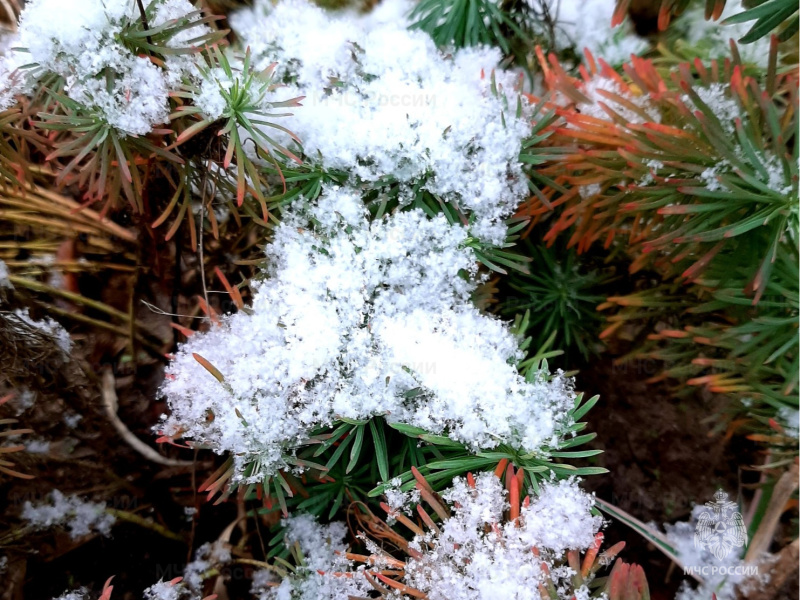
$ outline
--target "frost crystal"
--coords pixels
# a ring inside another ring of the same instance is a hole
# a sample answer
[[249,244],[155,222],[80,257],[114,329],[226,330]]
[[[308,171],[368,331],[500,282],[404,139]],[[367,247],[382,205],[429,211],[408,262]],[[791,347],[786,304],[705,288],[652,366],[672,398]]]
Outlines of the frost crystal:
[[404,493],[400,488],[402,480],[399,476],[389,481],[390,487],[385,488],[384,493],[386,499],[386,503],[392,510],[403,512],[407,514],[411,514],[411,510],[413,506],[418,504],[420,500],[420,493],[418,489],[414,489]]
[[[475,256],[465,245],[468,230],[450,224],[441,216],[430,219],[420,210],[401,212],[371,223],[357,194],[344,188],[327,191],[309,215],[286,215],[267,250],[266,279],[255,284],[253,309],[225,318],[222,325],[206,334],[196,334],[178,352],[164,388],[172,413],[161,427],[167,434],[193,438],[219,452],[232,452],[237,466],[236,480],[257,481],[283,467],[282,452],[305,439],[317,427],[330,425],[336,418],[363,419],[384,415],[388,421],[407,423],[465,443],[473,449],[494,447],[503,442],[533,453],[555,442],[576,398],[569,379],[541,373],[526,382],[513,364],[522,357],[517,340],[504,323],[480,312],[469,301],[477,282]],[[192,354],[202,357],[223,373],[224,383],[217,383]],[[253,473],[243,473],[245,465],[261,464]],[[317,226],[308,227],[309,217]]]
[[37,528],[42,529],[54,526],[66,526],[69,530],[71,538],[76,538],[96,532],[106,536],[110,534],[111,528],[115,521],[115,517],[107,513],[105,504],[84,501],[76,496],[65,496],[58,490],[54,489],[51,494],[51,502],[34,505],[29,501],[24,504],[21,517]]
[[603,518],[591,515],[593,499],[579,489],[573,480],[546,485],[540,497],[522,509],[519,523],[503,522],[503,513],[508,506],[506,490],[500,480],[490,472],[476,476],[474,490],[463,477],[455,479],[452,488],[443,494],[443,498],[454,505],[453,514],[441,523],[439,534],[430,533],[415,537],[410,546],[422,555],[407,559],[404,583],[425,593],[432,600],[489,600],[495,598],[506,598],[516,600],[540,600],[539,585],[551,578],[561,598],[572,598],[574,592],[571,586],[559,584],[568,582],[573,571],[553,564],[561,561],[567,549],[584,550],[592,544]]
[[360,180],[375,182],[388,176],[409,187],[416,183],[478,217],[473,232],[498,244],[506,234],[501,220],[510,216],[528,192],[518,159],[522,140],[531,128],[526,121],[514,117],[518,99],[491,93],[490,74],[495,69],[497,82],[508,92],[514,88],[514,77],[497,66],[502,58],[497,49],[463,49],[445,57],[425,32],[407,30],[408,23],[403,14],[410,6],[400,0],[386,0],[366,17],[352,13],[329,13],[305,0],[284,0],[273,7],[269,1],[257,2],[254,8],[235,13],[230,19],[235,32],[252,51],[256,65],[263,68],[276,61],[279,78],[289,85],[289,96],[305,96],[303,107],[281,123],[300,137],[307,156],[327,168],[344,170]]

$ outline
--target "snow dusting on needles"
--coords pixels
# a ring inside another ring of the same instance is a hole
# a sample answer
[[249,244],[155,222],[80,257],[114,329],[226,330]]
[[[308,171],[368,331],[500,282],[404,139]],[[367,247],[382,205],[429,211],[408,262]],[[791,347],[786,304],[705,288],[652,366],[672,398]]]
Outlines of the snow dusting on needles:
[[[640,124],[649,121],[659,123],[661,119],[660,111],[650,102],[650,97],[644,94],[634,95],[630,90],[622,88],[617,82],[610,78],[602,76],[595,76],[583,85],[581,91],[592,103],[579,103],[578,107],[581,113],[595,118],[609,120],[609,114],[602,108],[601,103],[610,108],[629,123]],[[609,98],[604,94],[612,94],[620,97],[641,110],[636,111]]]
[[[285,0],[274,6],[266,0],[231,16],[232,27],[251,51],[259,69],[277,62],[277,77],[288,85],[289,96],[305,96],[302,107],[281,123],[301,139],[306,156],[327,168],[346,170],[359,180],[373,182],[388,176],[407,186],[421,182],[424,188],[476,216],[473,232],[498,244],[506,233],[501,221],[510,216],[528,191],[518,158],[522,140],[530,131],[529,122],[515,117],[518,99],[514,91],[515,77],[498,66],[502,56],[495,48],[463,49],[446,56],[425,32],[409,31],[406,15],[412,6],[401,0],[386,0],[367,16],[352,12],[330,13],[305,0]],[[495,94],[490,87],[492,70],[501,89]]]
[[[319,426],[330,425],[336,418],[363,419],[383,415],[390,421],[411,424],[436,434],[444,433],[476,450],[506,443],[534,452],[554,443],[575,401],[571,381],[559,375],[526,381],[513,364],[522,357],[517,340],[503,322],[479,312],[469,300],[478,280],[473,252],[464,246],[468,232],[441,217],[429,218],[421,211],[400,212],[370,224],[358,194],[345,188],[326,191],[315,208],[284,218],[267,250],[266,280],[256,285],[252,310],[239,312],[208,333],[194,335],[177,355],[164,388],[172,413],[161,426],[168,435],[181,433],[218,451],[234,453],[238,480],[257,481],[285,466],[281,455]],[[218,383],[192,355],[202,356],[224,375],[224,383]],[[244,473],[245,465],[260,464],[253,473]]]
[[572,479],[546,486],[540,495],[521,511],[519,522],[504,522],[502,515],[508,504],[507,493],[501,481],[491,472],[476,476],[474,489],[462,478],[456,478],[451,488],[442,497],[454,506],[453,514],[439,525],[440,532],[416,536],[409,546],[420,554],[407,559],[405,583],[425,593],[430,600],[487,600],[497,598],[516,600],[541,600],[539,585],[552,581],[559,598],[588,597],[588,588],[575,589],[569,584],[574,571],[567,567],[554,565],[568,549],[583,550],[590,546],[602,523],[602,518],[591,514],[594,499],[580,490]]
[[51,494],[50,501],[39,503],[35,505],[28,501],[24,504],[21,517],[35,527],[41,529],[56,526],[63,526],[68,527],[71,538],[77,538],[95,532],[105,535],[110,535],[111,529],[116,519],[106,511],[106,504],[85,501],[76,496],[66,496],[58,490],[54,489]]
[[[30,84],[36,76],[54,72],[66,82],[65,93],[72,99],[96,112],[122,134],[145,135],[158,125],[168,121],[169,113],[168,95],[184,77],[196,71],[192,58],[179,56],[169,61],[169,68],[162,68],[146,57],[137,55],[121,42],[122,33],[134,23],[138,23],[140,17],[135,0],[34,0],[27,3],[20,18],[18,46],[28,51],[11,52],[0,63],[0,74],[5,70],[12,72],[20,65],[30,63],[38,65],[35,71],[25,76]],[[196,10],[188,0],[162,0],[157,3],[150,27],[156,27],[174,18],[186,16]],[[209,30],[203,25],[196,25],[180,32],[167,42],[167,46],[176,46]],[[18,84],[14,92],[25,91]]]
[[[588,598],[588,587],[574,588],[571,581],[574,572],[563,564],[566,550],[584,550],[594,543],[596,534],[602,525],[602,517],[592,515],[593,497],[580,490],[574,479],[545,484],[540,495],[522,509],[518,521],[510,522],[503,517],[509,505],[505,486],[492,472],[475,476],[473,489],[465,478],[456,478],[442,496],[453,512],[433,530],[415,536],[409,544],[402,583],[423,593],[431,600],[491,600],[498,598],[513,600],[541,600],[540,585],[552,585],[559,599]],[[283,521],[286,545],[297,543],[304,554],[304,565],[277,585],[272,575],[265,571],[254,577],[253,593],[261,600],[337,600],[341,598],[366,596],[371,589],[364,574],[372,569],[355,565],[346,559],[345,524],[336,522],[321,526],[310,514],[296,514]],[[380,566],[382,550],[372,542],[366,541],[376,565]]]
[[[706,20],[704,7],[699,5],[690,6],[676,22],[675,27],[681,29],[683,33],[682,37],[687,44],[697,49],[703,58],[725,60],[730,54],[730,40],[738,40],[745,36],[752,26],[752,22],[732,23],[726,23],[726,19],[743,12],[747,8],[741,0],[728,0],[718,20]],[[765,69],[768,64],[770,40],[769,36],[765,36],[750,43],[737,45],[739,55],[744,62],[753,64]]]
[[276,585],[270,572],[265,570],[256,573],[251,591],[258,600],[337,600],[353,597],[366,597],[373,588],[361,573],[356,573],[352,577],[334,576],[333,572],[343,572],[352,570],[352,563],[344,557],[347,547],[345,540],[347,529],[344,523],[335,522],[325,525],[320,524],[309,514],[297,514],[283,520],[285,542],[287,546],[298,544],[304,556],[304,565]]
[[36,331],[52,339],[57,346],[65,355],[69,353],[72,347],[72,341],[68,332],[58,323],[49,317],[43,317],[43,319],[37,321],[30,316],[28,308],[18,308],[13,311],[15,318],[26,327]]
[[621,25],[612,28],[611,23],[616,4],[615,0],[586,0],[579,2],[575,0],[556,0],[550,9],[556,20],[556,52],[574,46],[578,55],[583,55],[584,49],[588,49],[593,55],[601,57],[612,66],[618,66],[630,59],[631,55],[639,55],[649,49],[649,42],[636,34],[630,22],[627,18]]

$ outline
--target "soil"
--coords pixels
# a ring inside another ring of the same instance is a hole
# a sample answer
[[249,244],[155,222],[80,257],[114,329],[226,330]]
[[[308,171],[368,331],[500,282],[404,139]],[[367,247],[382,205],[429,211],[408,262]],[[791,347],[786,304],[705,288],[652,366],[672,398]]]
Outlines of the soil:
[[[660,371],[659,363],[643,361],[620,365],[606,355],[580,371],[577,378],[579,388],[601,396],[601,400],[587,416],[591,430],[598,434],[590,445],[603,451],[592,464],[607,468],[612,475],[586,478],[586,489],[645,523],[658,524],[689,520],[693,506],[711,500],[715,491],[721,487],[734,499],[740,493],[747,502],[752,496],[751,485],[758,481],[758,473],[740,466],[764,462],[756,445],[740,435],[724,436],[725,431],[714,433],[714,425],[724,420],[725,398],[693,394],[679,398],[666,384],[645,383]],[[624,560],[641,564],[646,572],[653,600],[672,600],[684,577],[671,561],[644,538],[635,534],[626,525],[612,520],[606,531],[606,546],[625,540]],[[798,580],[796,572],[775,600],[798,599]],[[785,515],[786,528],[790,529],[791,515]]]

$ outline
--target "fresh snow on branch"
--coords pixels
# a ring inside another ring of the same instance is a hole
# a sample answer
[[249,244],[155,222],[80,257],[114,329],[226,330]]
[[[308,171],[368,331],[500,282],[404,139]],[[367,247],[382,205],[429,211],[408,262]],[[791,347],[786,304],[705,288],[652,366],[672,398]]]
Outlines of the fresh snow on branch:
[[[167,66],[161,67],[149,58],[131,51],[122,41],[124,31],[141,20],[136,0],[33,0],[28,2],[20,18],[18,39],[13,46],[20,49],[8,53],[0,62],[0,74],[15,75],[9,88],[0,86],[0,106],[11,93],[29,92],[37,77],[56,75],[65,81],[65,92],[70,99],[102,116],[106,122],[124,134],[143,135],[150,133],[153,128],[168,121],[169,115],[168,95],[186,76],[196,76],[195,58],[184,56],[171,57]],[[148,25],[152,29],[175,19],[185,17],[196,10],[189,0],[158,0]],[[178,32],[167,41],[167,47],[177,48],[209,30],[204,25],[198,25]],[[34,64],[33,70],[18,68]]]
[[507,492],[501,480],[492,473],[476,475],[474,490],[464,478],[456,478],[451,489],[443,493],[443,498],[454,506],[453,514],[439,525],[439,531],[416,536],[409,546],[420,554],[407,559],[405,583],[425,593],[430,600],[487,600],[494,597],[515,600],[540,600],[539,585],[552,581],[561,598],[588,597],[588,588],[575,589],[570,581],[574,572],[568,566],[558,566],[567,550],[584,550],[591,545],[603,522],[602,517],[592,515],[593,497],[580,490],[573,479],[545,485],[539,496],[532,496],[531,505],[522,508],[519,522],[504,522],[503,513],[508,507]]
[[[298,545],[303,555],[304,565],[298,567],[296,571],[278,583],[274,574],[266,570],[255,573],[251,591],[258,600],[337,600],[352,597],[367,597],[372,588],[362,573],[355,571],[351,562],[342,555],[348,550],[345,540],[347,529],[344,523],[335,522],[325,525],[318,523],[312,515],[300,513],[289,517],[283,520],[284,540],[287,546]],[[337,576],[333,574],[348,571],[351,576]]]
[[[463,442],[475,450],[506,443],[533,453],[554,443],[576,399],[570,380],[558,375],[551,378],[543,373],[526,382],[513,364],[522,357],[517,340],[504,323],[477,310],[469,300],[478,280],[473,252],[465,246],[469,231],[450,224],[441,216],[429,218],[421,211],[400,212],[371,223],[356,191],[334,188],[323,195],[317,206],[285,217],[267,250],[268,263],[263,280],[255,283],[253,309],[236,313],[207,334],[195,334],[176,356],[164,388],[172,413],[161,426],[168,435],[182,434],[218,451],[233,453],[241,480],[243,467],[257,459],[262,466],[248,478],[255,482],[285,466],[281,455],[308,437],[318,427],[331,425],[336,418],[363,419],[384,415],[388,421],[407,423]],[[201,356],[221,373],[225,382],[219,383],[192,355]]]
[[574,46],[577,56],[582,56],[586,48],[594,55],[601,57],[612,66],[618,66],[629,60],[632,55],[640,55],[649,49],[651,43],[636,34],[628,18],[618,27],[611,27],[612,17],[617,3],[616,0],[550,0],[550,11],[556,21],[556,47],[551,50],[559,52]]
[[[573,571],[564,564],[566,550],[583,551],[592,545],[603,522],[602,517],[593,515],[594,498],[580,490],[575,479],[545,484],[539,496],[521,510],[519,521],[506,521],[503,514],[509,507],[508,494],[501,481],[492,472],[476,475],[474,488],[463,478],[455,478],[452,487],[441,494],[453,513],[437,525],[438,529],[414,537],[409,546],[409,556],[405,558],[404,584],[422,592],[431,600],[487,600],[498,598],[513,600],[541,600],[540,585],[553,584],[559,598],[589,598],[586,585],[576,589],[571,582]],[[305,565],[279,582],[273,573],[265,571],[256,574],[252,591],[261,600],[337,600],[352,596],[363,597],[372,589],[363,573],[372,571],[369,566],[356,566],[344,556],[346,528],[343,523],[319,524],[310,514],[298,514],[283,520],[286,546],[298,544],[304,556]],[[380,568],[383,552],[375,543],[366,539],[375,566]]]
[[21,517],[34,527],[41,529],[57,526],[67,527],[72,538],[77,538],[95,532],[105,535],[110,535],[111,528],[116,519],[106,511],[106,504],[85,501],[76,496],[66,496],[55,488],[51,494],[49,501],[33,504],[29,501],[24,503]]
[[[425,32],[407,30],[410,4],[402,0],[386,0],[366,16],[348,11],[332,14],[305,0],[285,0],[275,5],[264,0],[231,16],[231,22],[243,45],[249,47],[259,69],[276,62],[277,77],[288,85],[287,96],[306,96],[302,107],[281,123],[298,136],[309,159],[327,168],[344,170],[359,180],[375,182],[389,176],[410,189],[417,184],[477,217],[473,232],[498,244],[506,237],[502,220],[510,216],[528,191],[518,158],[523,138],[531,131],[528,121],[516,118],[518,96],[514,91],[516,77],[500,68],[501,54],[496,48],[463,49],[449,54],[441,52]],[[493,94],[491,83],[492,72],[500,88]]]

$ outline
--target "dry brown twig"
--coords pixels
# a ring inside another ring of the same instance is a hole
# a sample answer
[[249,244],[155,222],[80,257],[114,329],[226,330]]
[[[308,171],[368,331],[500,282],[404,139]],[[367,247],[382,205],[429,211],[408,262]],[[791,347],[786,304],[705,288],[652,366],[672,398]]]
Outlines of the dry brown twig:
[[168,458],[163,456],[135,436],[120,419],[117,414],[118,400],[115,387],[116,383],[115,377],[111,370],[108,368],[103,371],[101,378],[101,395],[108,418],[123,440],[141,455],[151,461],[166,466],[191,466],[193,462]]

